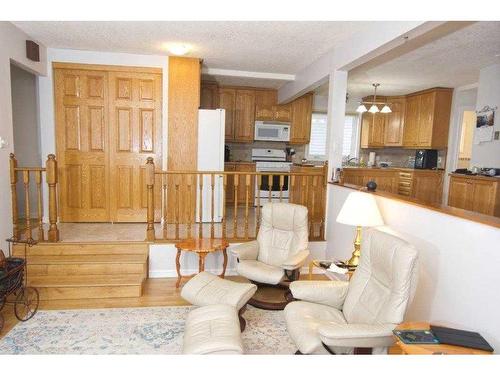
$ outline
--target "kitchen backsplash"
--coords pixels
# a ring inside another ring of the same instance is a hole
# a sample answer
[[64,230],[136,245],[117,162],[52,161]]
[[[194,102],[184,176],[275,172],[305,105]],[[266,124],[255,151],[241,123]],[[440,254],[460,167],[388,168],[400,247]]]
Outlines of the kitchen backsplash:
[[296,145],[288,146],[287,144],[280,142],[268,142],[256,141],[252,143],[225,143],[230,149],[231,161],[251,161],[251,152],[253,148],[280,149],[285,150],[285,147],[290,147],[294,149],[296,153],[293,157],[293,161],[296,162],[301,161],[301,159],[305,158],[305,145]]
[[[360,160],[362,159],[364,163],[368,163],[369,153],[375,151],[377,160],[379,157],[379,162],[390,162],[392,167],[410,167],[409,162],[410,157],[414,160],[416,150],[410,149],[392,148],[385,148],[383,149],[362,149],[360,152]],[[438,168],[445,168],[446,151],[442,150],[438,150]]]

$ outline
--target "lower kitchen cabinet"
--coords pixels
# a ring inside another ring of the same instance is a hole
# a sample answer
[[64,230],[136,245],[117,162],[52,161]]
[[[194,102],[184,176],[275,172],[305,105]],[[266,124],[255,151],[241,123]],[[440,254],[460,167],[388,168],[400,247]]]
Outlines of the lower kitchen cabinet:
[[[245,175],[231,175],[227,177],[226,198],[226,204],[234,204],[235,197],[234,192],[234,179],[238,178],[237,199],[238,204],[245,204],[247,191],[246,179]],[[247,162],[225,162],[225,171],[248,172],[255,172],[256,168],[255,163]],[[249,206],[253,206],[255,194],[255,180],[254,176],[250,176],[250,183],[248,187],[248,194]]]
[[395,169],[351,168],[343,168],[343,183],[366,187],[367,182],[374,181],[377,183],[377,190],[387,192],[414,199],[426,204],[440,204],[442,199],[443,171],[429,170]]
[[500,217],[500,191],[498,179],[488,177],[451,174],[448,198],[448,205],[454,207],[489,215]]

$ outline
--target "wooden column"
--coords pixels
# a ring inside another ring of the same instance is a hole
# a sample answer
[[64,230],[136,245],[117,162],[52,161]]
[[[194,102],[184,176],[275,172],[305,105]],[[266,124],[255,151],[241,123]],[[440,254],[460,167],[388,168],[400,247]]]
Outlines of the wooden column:
[[56,189],[58,180],[57,169],[57,162],[54,154],[49,154],[46,163],[46,178],[48,186],[49,198],[49,221],[48,242],[59,242],[59,230],[57,226],[58,213],[57,208],[57,193]]
[[147,227],[146,240],[151,241],[155,241],[154,216],[154,183],[155,179],[154,172],[155,171],[154,160],[152,157],[148,157],[146,165],[146,174],[147,196]]
[[10,167],[10,172],[11,194],[12,218],[13,232],[12,237],[15,241],[19,239],[19,233],[18,222],[19,216],[18,216],[17,193],[16,187],[17,181],[17,171],[15,170],[17,167],[17,161],[14,154],[11,152],[9,161]]
[[[198,112],[200,104],[200,62],[199,58],[176,57],[170,56],[168,64],[168,157],[168,171],[196,171],[198,154]],[[180,176],[181,180],[178,202],[175,198],[175,186],[170,182],[168,188],[168,208],[167,215],[170,223],[175,219],[175,205],[179,206],[179,219],[181,223],[186,223],[195,218],[195,204],[191,205],[191,211],[189,207],[189,201],[196,202],[196,189],[189,191],[185,182],[185,176]]]

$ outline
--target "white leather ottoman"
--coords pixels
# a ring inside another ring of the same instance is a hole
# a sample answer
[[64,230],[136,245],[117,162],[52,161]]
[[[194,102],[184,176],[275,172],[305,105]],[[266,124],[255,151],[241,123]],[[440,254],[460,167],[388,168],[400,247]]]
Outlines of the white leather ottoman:
[[200,307],[190,312],[186,320],[183,347],[183,354],[242,354],[243,352],[237,308],[229,305],[217,304]]
[[233,307],[237,310],[242,332],[245,328],[246,323],[242,316],[242,314],[249,299],[253,296],[257,289],[256,285],[248,283],[241,283],[223,279],[217,276],[207,272],[201,272],[186,283],[181,292],[181,296],[190,303],[197,306],[208,306],[218,304],[225,304]]

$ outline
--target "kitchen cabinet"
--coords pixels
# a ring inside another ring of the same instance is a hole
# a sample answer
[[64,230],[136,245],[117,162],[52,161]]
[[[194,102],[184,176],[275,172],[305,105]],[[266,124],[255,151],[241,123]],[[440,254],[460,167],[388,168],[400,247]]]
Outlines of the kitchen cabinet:
[[500,197],[499,180],[495,178],[479,176],[470,176],[464,175],[450,174],[450,184],[448,198],[448,205],[454,207],[494,216],[500,217]]
[[219,94],[218,90],[219,88],[216,82],[202,81],[201,85],[200,94],[200,109],[215,109],[219,108]]
[[383,143],[385,147],[399,147],[403,145],[403,139],[404,119],[406,104],[406,100],[403,96],[402,98],[391,98],[390,103],[390,107],[392,112],[385,115],[384,134],[384,139]]
[[281,105],[277,105],[277,90],[255,90],[255,120],[262,121],[272,121],[291,122],[291,108],[289,104]]
[[[246,176],[242,175],[236,176],[237,175],[232,175],[227,177],[226,200],[226,204],[234,204],[234,179],[238,178],[237,198],[238,204],[245,204],[246,202],[247,187],[246,186]],[[255,163],[245,162],[225,162],[225,171],[248,172],[256,172],[256,167]],[[253,206],[253,202],[255,195],[255,177],[252,176],[250,180],[250,184],[248,188],[248,194],[249,206]]]
[[219,106],[226,110],[225,123],[225,140],[231,142],[252,142],[254,137],[255,107],[255,94],[254,90],[227,88],[219,88]]
[[384,147],[384,133],[386,117],[388,115],[379,113],[374,114],[366,112],[362,116],[362,148],[373,148]]
[[219,107],[225,110],[225,141],[234,141],[234,118],[235,108],[236,90],[228,88],[219,88]]
[[444,171],[422,170],[416,170],[413,172],[412,187],[410,196],[415,199],[423,203],[430,204],[442,204],[443,181]]
[[255,94],[254,90],[236,90],[234,121],[234,140],[238,142],[253,142],[254,136],[255,114]]
[[310,141],[311,123],[312,111],[313,97],[312,93],[309,93],[295,100],[291,104],[291,127],[290,144],[308,144]]
[[403,137],[403,147],[425,149],[443,149],[447,147],[452,94],[453,89],[435,88],[407,96],[405,119]]
[[388,192],[415,199],[426,204],[440,204],[442,197],[443,171],[429,170],[418,170],[391,168],[387,169],[365,168],[344,168],[342,179],[343,183],[364,187],[370,181],[375,181],[377,184],[377,190]]

